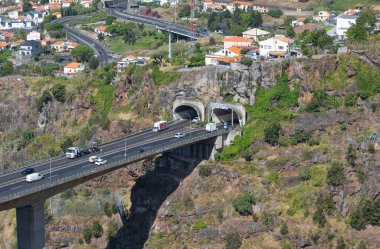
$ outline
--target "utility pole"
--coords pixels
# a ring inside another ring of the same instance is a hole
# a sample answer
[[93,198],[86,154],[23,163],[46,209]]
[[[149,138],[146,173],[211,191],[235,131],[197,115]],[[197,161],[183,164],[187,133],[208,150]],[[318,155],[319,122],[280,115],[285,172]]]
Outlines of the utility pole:
[[171,45],[171,30],[169,27],[169,49],[168,56],[170,60],[172,57],[172,53],[171,48],[172,50]]

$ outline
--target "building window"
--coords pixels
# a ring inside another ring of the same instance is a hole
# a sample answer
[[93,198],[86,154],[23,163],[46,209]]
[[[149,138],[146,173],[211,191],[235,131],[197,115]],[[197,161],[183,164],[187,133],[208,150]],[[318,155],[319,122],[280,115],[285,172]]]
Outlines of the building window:
[[278,50],[284,50],[284,46],[278,46]]
[[268,49],[272,49],[272,46],[268,46]]

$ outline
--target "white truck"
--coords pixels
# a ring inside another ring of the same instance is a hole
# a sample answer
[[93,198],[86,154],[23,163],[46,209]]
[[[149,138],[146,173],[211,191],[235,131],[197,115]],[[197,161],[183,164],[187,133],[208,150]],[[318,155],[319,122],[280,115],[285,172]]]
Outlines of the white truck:
[[80,157],[85,155],[88,153],[85,153],[85,152],[80,149],[82,148],[76,147],[69,147],[66,151],[66,158],[70,158],[71,159]]
[[29,182],[39,181],[39,180],[43,179],[43,174],[39,173],[33,173],[26,176],[26,181]]
[[206,124],[206,132],[212,132],[217,130],[216,123],[210,123]]
[[158,132],[164,130],[168,128],[167,123],[167,121],[157,121],[159,122],[155,122],[153,126],[153,132]]

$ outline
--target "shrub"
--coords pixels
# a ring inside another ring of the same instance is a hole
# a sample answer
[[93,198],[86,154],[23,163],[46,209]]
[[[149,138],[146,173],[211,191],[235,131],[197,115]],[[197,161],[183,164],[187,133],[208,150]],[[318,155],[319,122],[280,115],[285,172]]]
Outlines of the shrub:
[[319,112],[323,110],[324,109],[329,109],[339,106],[337,105],[339,104],[334,102],[334,98],[330,97],[325,91],[321,90],[316,90],[309,104],[307,105],[305,110],[309,112]]
[[327,222],[325,215],[323,211],[322,207],[318,207],[316,211],[314,213],[312,218],[315,223],[321,228],[324,227]]
[[269,127],[264,130],[265,141],[273,146],[277,145],[278,143],[280,133],[281,129],[281,127],[278,123],[274,123],[269,126]]
[[356,99],[357,101],[356,95],[352,93],[348,93],[345,97],[344,102],[344,106],[346,107],[350,107],[355,105],[356,103]]
[[251,58],[245,57],[241,60],[241,62],[240,63],[244,65],[249,67],[253,64],[253,60]]
[[320,144],[320,142],[318,138],[312,138],[308,140],[308,145],[311,146],[316,146]]
[[303,143],[309,141],[311,138],[311,133],[309,132],[307,132],[301,129],[297,128],[294,135],[291,137],[294,138],[297,143]]
[[375,199],[377,200],[365,200],[360,203],[359,204],[353,211],[350,215],[350,219],[349,222],[350,226],[357,230],[360,230],[365,228],[367,224],[370,224],[375,226],[379,226],[380,224],[380,199]]
[[311,179],[311,171],[310,167],[303,167],[305,168],[301,168],[300,173],[299,172],[301,180],[303,181],[307,181]]
[[292,249],[290,245],[289,244],[285,244],[282,248],[283,249]]
[[238,197],[234,199],[232,204],[235,209],[240,215],[247,216],[252,214],[252,205],[254,205],[256,203],[255,198],[251,195],[247,193],[245,193],[238,196]]
[[207,177],[211,175],[212,171],[212,166],[208,165],[201,165],[199,168],[199,175],[203,177]]
[[183,203],[186,210],[192,210],[194,207],[194,202],[190,195],[186,195],[184,198]]
[[350,166],[354,168],[356,167],[356,163],[355,162],[356,158],[356,154],[353,148],[352,144],[351,143],[348,147],[347,153],[346,155],[346,159]]
[[289,234],[288,233],[288,227],[286,223],[283,223],[280,229],[280,233],[283,235]]
[[347,248],[344,240],[342,237],[340,237],[337,242],[337,246],[336,249],[343,249]]
[[373,143],[369,143],[371,144],[368,144],[368,152],[372,154],[374,154],[376,151],[375,147]]
[[65,100],[66,89],[64,85],[60,84],[56,84],[58,85],[53,86],[52,91],[52,93],[54,97],[57,101],[64,102]]
[[104,212],[109,218],[112,217],[112,213],[111,206],[109,202],[105,202],[103,208]]
[[103,234],[103,229],[99,222],[97,221],[93,221],[92,228],[92,235],[96,238],[100,238]]
[[207,224],[204,219],[200,218],[202,219],[198,219],[196,223],[192,226],[192,230],[197,231],[207,228]]
[[90,229],[89,228],[85,228],[83,231],[83,238],[86,243],[89,244],[91,243],[92,235],[92,233]]
[[279,18],[283,15],[283,11],[279,9],[270,9],[267,13],[268,15],[274,18]]
[[343,168],[340,164],[334,163],[328,171],[327,176],[327,180],[328,184],[334,186],[338,186],[344,184],[344,183],[346,179],[345,173]]
[[241,239],[238,233],[237,232],[233,232],[228,234],[227,234],[226,238],[226,242],[225,249],[239,249],[241,247],[242,243]]

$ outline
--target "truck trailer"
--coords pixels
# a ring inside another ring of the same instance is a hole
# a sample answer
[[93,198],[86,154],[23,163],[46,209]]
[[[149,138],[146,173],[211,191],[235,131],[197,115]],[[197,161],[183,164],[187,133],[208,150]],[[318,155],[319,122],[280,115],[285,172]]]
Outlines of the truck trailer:
[[158,132],[164,130],[168,128],[167,123],[167,121],[157,121],[159,122],[155,122],[153,128],[153,132]]

